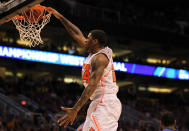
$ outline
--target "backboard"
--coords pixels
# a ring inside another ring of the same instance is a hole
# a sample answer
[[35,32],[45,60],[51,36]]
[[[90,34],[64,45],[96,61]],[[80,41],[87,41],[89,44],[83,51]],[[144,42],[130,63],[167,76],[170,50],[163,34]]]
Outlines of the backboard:
[[8,21],[13,17],[26,10],[37,4],[39,4],[45,0],[7,0],[7,2],[5,3],[0,3],[0,25]]

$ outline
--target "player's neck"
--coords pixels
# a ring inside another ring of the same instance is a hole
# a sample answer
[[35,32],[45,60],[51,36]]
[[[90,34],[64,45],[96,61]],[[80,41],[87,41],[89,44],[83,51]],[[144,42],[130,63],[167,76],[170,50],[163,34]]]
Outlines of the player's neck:
[[98,52],[99,51],[105,47],[103,46],[96,46],[95,48],[94,46],[90,53],[94,54]]

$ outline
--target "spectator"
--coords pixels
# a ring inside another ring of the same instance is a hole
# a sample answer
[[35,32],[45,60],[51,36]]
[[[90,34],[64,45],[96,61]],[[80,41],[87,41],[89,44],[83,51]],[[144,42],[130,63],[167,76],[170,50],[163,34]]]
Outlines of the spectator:
[[161,126],[163,131],[177,131],[176,128],[176,119],[175,119],[173,114],[171,113],[167,113],[163,114],[163,115],[161,119]]

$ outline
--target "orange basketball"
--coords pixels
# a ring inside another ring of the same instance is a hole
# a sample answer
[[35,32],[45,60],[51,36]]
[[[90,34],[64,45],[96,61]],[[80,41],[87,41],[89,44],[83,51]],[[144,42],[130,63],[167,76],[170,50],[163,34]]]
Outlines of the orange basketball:
[[27,10],[24,12],[23,11],[23,15],[26,21],[33,23],[37,22],[41,20],[43,16],[41,13],[44,13],[40,11],[42,10],[38,10],[34,9],[36,10],[32,9],[29,9]]
[[23,17],[24,17],[26,21],[33,23],[40,21],[43,17],[43,13],[45,8],[42,7],[44,6],[37,5],[23,12]]

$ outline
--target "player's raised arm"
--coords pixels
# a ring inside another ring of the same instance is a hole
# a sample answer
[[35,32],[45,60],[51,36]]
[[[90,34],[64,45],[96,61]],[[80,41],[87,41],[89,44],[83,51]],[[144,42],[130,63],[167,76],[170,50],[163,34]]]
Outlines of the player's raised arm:
[[85,43],[86,39],[80,29],[69,21],[69,20],[59,13],[59,12],[52,8],[48,8],[51,13],[58,19],[59,19],[61,23],[65,26],[66,29],[73,38],[78,42],[81,47],[85,47]]

